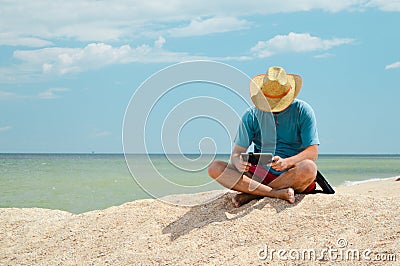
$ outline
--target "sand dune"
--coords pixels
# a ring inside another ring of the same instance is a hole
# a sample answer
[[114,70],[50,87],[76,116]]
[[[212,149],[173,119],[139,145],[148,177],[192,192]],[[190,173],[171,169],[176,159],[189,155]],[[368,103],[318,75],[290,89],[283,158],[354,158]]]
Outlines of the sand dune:
[[40,264],[45,265],[227,265],[289,264],[331,264],[338,262],[344,265],[375,264],[400,264],[400,195],[400,183],[394,179],[338,188],[336,195],[296,195],[296,204],[292,205],[281,200],[267,198],[250,203],[237,209],[232,206],[229,193],[210,203],[192,207],[177,207],[155,200],[139,200],[103,210],[95,211],[77,215],[62,211],[32,208],[28,209],[0,209],[0,265]]

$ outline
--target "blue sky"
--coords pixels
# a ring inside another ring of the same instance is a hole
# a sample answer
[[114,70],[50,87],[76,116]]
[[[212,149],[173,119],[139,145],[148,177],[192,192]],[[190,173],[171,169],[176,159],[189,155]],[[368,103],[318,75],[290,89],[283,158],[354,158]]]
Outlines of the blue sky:
[[[264,73],[269,66],[281,65],[290,73],[299,73],[303,78],[303,88],[299,97],[312,105],[316,113],[321,144],[320,153],[400,153],[398,100],[400,96],[400,0],[347,0],[331,1],[309,0],[285,1],[216,1],[212,2],[175,0],[168,2],[156,0],[142,1],[20,1],[0,1],[0,146],[0,152],[122,152],[122,127],[125,111],[134,92],[149,76],[170,65],[189,60],[213,60],[234,66],[249,76]],[[216,127],[201,129],[200,123],[192,129],[188,126],[182,131],[181,140],[184,152],[197,152],[198,141],[212,130],[217,146],[227,135]],[[220,152],[229,152],[229,145],[221,144]],[[222,92],[213,97],[225,97]],[[165,107],[172,104],[164,101]],[[161,152],[154,148],[153,152]]]

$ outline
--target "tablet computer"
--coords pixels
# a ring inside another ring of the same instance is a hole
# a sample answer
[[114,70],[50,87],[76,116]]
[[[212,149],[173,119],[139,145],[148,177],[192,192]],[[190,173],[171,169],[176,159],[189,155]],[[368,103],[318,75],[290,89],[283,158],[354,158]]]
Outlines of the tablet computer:
[[241,153],[243,161],[246,161],[252,164],[253,165],[266,165],[272,162],[273,156],[273,154],[269,153],[255,153],[249,152],[251,153]]

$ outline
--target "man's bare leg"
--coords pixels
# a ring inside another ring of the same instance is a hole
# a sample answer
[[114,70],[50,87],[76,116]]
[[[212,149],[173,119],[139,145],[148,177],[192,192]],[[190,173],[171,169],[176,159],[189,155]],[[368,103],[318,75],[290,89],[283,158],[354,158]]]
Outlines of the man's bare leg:
[[[296,165],[292,168],[286,172],[282,174],[274,180],[267,185],[270,187],[276,189],[280,189],[290,187],[292,187],[296,193],[302,193],[311,183],[315,181],[317,167],[313,161],[309,160],[304,160]],[[240,206],[249,202],[255,199],[261,198],[261,196],[245,193],[239,193],[234,196],[232,200],[236,206]],[[262,182],[261,178],[253,175],[253,179],[258,180]]]
[[[280,189],[290,187],[292,187],[296,193],[302,193],[311,183],[315,181],[317,170],[317,166],[313,161],[309,160],[305,160],[298,163],[292,168],[286,172],[282,174],[274,180],[267,185],[270,187],[276,189]],[[244,193],[239,193],[233,197],[234,205],[239,206],[247,203],[254,199],[260,198],[261,197],[250,194]],[[253,179],[261,179],[261,178],[254,176]]]
[[[251,201],[255,199],[259,199],[265,197],[263,196],[255,195],[242,192],[238,192],[232,197],[232,201],[235,206],[235,207],[239,207],[250,202]],[[279,189],[287,193],[287,198],[289,199],[278,197],[276,198],[286,199],[289,203],[293,203],[295,202],[294,191],[292,188],[289,188],[285,189]]]
[[294,167],[283,173],[267,185],[277,189],[288,187],[292,187],[296,193],[301,193],[307,189],[315,180],[317,172],[317,167],[315,163],[311,160],[305,160],[296,164]]
[[[237,192],[232,198],[232,200],[233,204],[237,207],[239,207],[255,199],[259,199],[264,197],[263,196],[255,195],[247,193],[241,192]],[[253,175],[248,172],[243,174],[253,179],[260,183],[262,183],[262,178],[255,175]]]
[[247,197],[246,194],[251,194],[252,199],[266,196],[271,197],[278,198],[286,200],[291,203],[294,203],[294,190],[290,187],[275,189],[271,187],[264,185],[241,173],[237,171],[235,167],[225,162],[221,161],[214,161],[209,167],[208,171],[210,176],[215,179],[219,183],[227,188],[242,192],[245,196],[239,196],[245,198],[234,198],[233,201],[237,207],[243,204],[242,200]]
[[[285,199],[292,203],[294,202],[294,192],[287,189],[288,188],[293,188],[298,193],[303,192],[315,179],[317,168],[316,164],[310,160],[304,160],[286,172],[281,175],[266,186],[261,184],[259,186],[260,188],[267,187],[273,190],[269,191],[278,191],[282,189],[286,189],[286,196],[279,195],[278,198]],[[241,174],[232,166],[227,164],[226,162],[217,161],[210,165],[209,172],[210,176],[214,178],[220,183],[228,188],[241,192],[234,196],[232,200],[234,204],[238,207],[249,202],[254,199],[260,198],[265,196],[255,191],[249,191],[250,181],[255,182],[250,176],[243,175],[245,188],[232,186],[232,182],[239,179]],[[216,177],[211,176],[222,171],[224,176]],[[260,182],[262,182],[261,178],[255,176],[252,178]],[[232,174],[231,170],[237,172]],[[221,179],[228,179],[227,184],[226,181]],[[224,167],[227,169],[222,170]],[[274,197],[273,195],[268,197]]]

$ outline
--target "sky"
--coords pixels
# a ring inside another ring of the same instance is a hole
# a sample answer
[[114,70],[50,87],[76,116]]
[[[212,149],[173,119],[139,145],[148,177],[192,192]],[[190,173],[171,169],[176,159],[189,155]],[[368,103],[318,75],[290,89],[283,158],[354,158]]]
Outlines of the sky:
[[[125,113],[135,92],[147,80],[160,71],[173,65],[192,60],[211,60],[232,66],[250,77],[265,72],[269,66],[277,65],[302,76],[303,86],[299,98],[309,103],[315,111],[320,139],[320,153],[331,154],[400,153],[398,100],[400,95],[400,0],[360,0],[224,1],[175,0],[166,2],[158,0],[136,1],[114,1],[62,0],[44,1],[0,0],[0,152],[123,153],[122,135]],[[197,152],[204,141],[218,146],[218,153],[230,153],[230,137],[222,125],[232,121],[201,121],[201,109],[211,110],[217,98],[238,113],[244,112],[229,91],[214,84],[192,83],[183,86],[157,102],[154,110],[170,110],[186,101],[185,97],[210,96],[210,101],[194,107],[199,113],[181,127],[178,137],[181,152]],[[163,152],[159,145],[151,145],[152,138],[159,139],[162,130],[160,124],[148,126],[149,152]],[[154,123],[160,123],[166,119],[149,119]],[[179,109],[185,113],[191,106],[187,106]],[[140,132],[144,126],[138,125]]]

